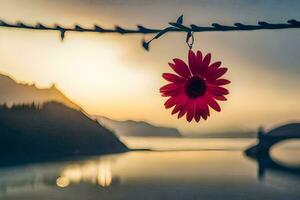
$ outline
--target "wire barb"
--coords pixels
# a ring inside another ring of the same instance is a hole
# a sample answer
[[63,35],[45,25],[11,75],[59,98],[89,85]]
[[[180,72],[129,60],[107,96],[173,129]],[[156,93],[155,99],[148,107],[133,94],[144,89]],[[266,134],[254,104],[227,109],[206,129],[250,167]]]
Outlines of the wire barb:
[[[8,28],[25,29],[35,30],[52,31],[59,31],[61,40],[63,41],[67,32],[83,32],[106,33],[118,33],[123,35],[128,34],[158,34],[147,42],[144,38],[142,41],[142,45],[145,50],[149,50],[150,44],[152,41],[157,39],[169,32],[187,32],[187,38],[186,42],[191,49],[194,41],[193,33],[200,32],[209,32],[232,31],[243,31],[264,30],[287,29],[296,28],[300,28],[300,21],[293,19],[288,20],[286,23],[271,23],[260,21],[255,25],[248,25],[240,23],[235,23],[232,25],[223,25],[218,23],[214,23],[210,26],[199,26],[194,24],[188,25],[190,26],[183,25],[183,14],[174,22],[169,22],[168,24],[169,26],[163,29],[156,29],[148,28],[142,25],[137,25],[137,29],[128,29],[117,25],[112,29],[103,28],[97,24],[92,28],[84,28],[77,24],[72,28],[69,28],[58,25],[50,26],[46,26],[41,23],[38,23],[34,25],[29,25],[22,22],[9,23],[0,19],[0,27]],[[192,41],[188,40],[192,39]]]

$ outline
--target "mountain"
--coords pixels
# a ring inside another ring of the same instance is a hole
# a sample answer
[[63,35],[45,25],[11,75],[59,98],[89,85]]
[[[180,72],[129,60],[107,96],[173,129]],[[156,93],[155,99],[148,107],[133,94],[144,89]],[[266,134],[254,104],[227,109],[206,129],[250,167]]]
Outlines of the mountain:
[[[51,101],[54,101],[62,103],[67,106],[74,109],[81,110],[79,106],[68,98],[53,84],[52,87],[43,89],[38,88],[34,85],[23,84],[17,82],[13,79],[8,76],[0,74],[0,104],[15,105],[30,104],[33,102],[36,104],[40,104]],[[158,127],[146,122],[129,120],[125,121],[119,121],[110,119],[105,117],[97,116],[93,116],[93,118],[97,118],[98,122],[109,129],[114,131],[118,136],[135,136],[174,137],[181,137],[182,135],[176,128],[166,127]],[[249,132],[234,132],[218,133],[196,134],[190,134],[193,135],[198,135],[195,137],[204,138],[254,138],[257,134],[254,132]]]
[[[15,105],[30,104],[33,102],[36,104],[42,104],[50,101],[54,101],[62,103],[67,106],[81,111],[80,107],[73,102],[68,98],[53,84],[52,87],[43,89],[38,88],[34,85],[23,84],[17,82],[9,76],[3,75],[0,74],[0,104],[5,104],[9,106]],[[116,131],[118,136],[172,136],[177,137],[181,135],[177,129],[173,128],[157,127],[145,122],[127,121],[122,122],[120,121],[116,121],[103,117],[98,117],[100,123],[101,123],[110,129]]]
[[204,138],[256,138],[257,133],[249,130],[250,131],[240,131],[234,132],[236,131],[228,132],[219,132],[213,133],[215,132],[210,133],[192,134],[195,136],[189,136],[187,137]]
[[143,136],[164,137],[181,137],[180,133],[176,128],[160,127],[152,125],[146,122],[140,121],[126,120],[128,121],[120,121],[114,120],[104,117],[96,116],[96,118],[99,122],[101,124],[109,129],[113,131],[119,136],[136,136],[138,137]]
[[125,152],[129,149],[110,131],[103,127],[96,121],[92,120],[80,111],[70,108],[60,103],[50,102],[39,106],[31,105],[20,105],[9,107],[4,105],[0,106],[0,165],[15,162],[25,162],[42,159],[56,159],[71,156],[94,155],[99,154]]
[[37,88],[35,85],[31,85],[18,83],[14,80],[8,76],[0,74],[0,104],[6,104],[10,106],[20,104],[31,104],[33,101],[37,104],[41,104],[45,102],[53,101],[60,102],[69,107],[76,109],[80,109],[80,107],[74,103],[69,99],[59,90],[57,88],[54,84],[50,88],[42,89]]

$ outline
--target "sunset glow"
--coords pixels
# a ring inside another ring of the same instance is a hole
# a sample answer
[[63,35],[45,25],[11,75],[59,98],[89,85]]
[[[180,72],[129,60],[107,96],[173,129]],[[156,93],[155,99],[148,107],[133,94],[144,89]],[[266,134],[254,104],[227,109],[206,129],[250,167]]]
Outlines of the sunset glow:
[[[300,84],[298,61],[299,41],[287,42],[285,41],[298,36],[298,32],[294,30],[285,30],[274,33],[270,31],[261,31],[250,33],[209,33],[197,34],[194,49],[199,49],[206,53],[212,53],[216,60],[222,60],[224,67],[228,68],[228,77],[233,83],[228,87],[231,92],[226,103],[221,102],[222,112],[217,115],[212,114],[211,120],[199,124],[195,123],[186,123],[184,119],[178,120],[170,115],[170,111],[164,110],[163,101],[159,93],[159,88],[164,82],[160,75],[168,68],[167,62],[173,57],[178,57],[187,61],[187,48],[184,42],[184,34],[171,34],[167,37],[153,43],[151,51],[147,52],[142,49],[140,43],[143,36],[121,36],[117,34],[108,35],[104,34],[67,33],[65,41],[61,42],[56,32],[30,31],[9,29],[0,29],[0,72],[11,76],[20,82],[35,83],[40,87],[49,87],[53,82],[65,94],[90,114],[96,114],[120,120],[144,120],[158,125],[175,127],[187,134],[200,134],[204,132],[236,131],[255,130],[262,125],[268,128],[289,121],[299,120],[300,112],[298,104],[300,97],[299,82]],[[30,23],[41,21],[47,24],[59,23],[71,26],[76,23],[82,24],[89,27],[96,23],[106,26],[113,26],[117,23],[126,26],[131,27],[139,23],[144,23],[154,27],[160,27],[165,22],[172,21],[178,14],[178,10],[162,4],[160,8],[169,11],[162,14],[160,20],[152,20],[152,15],[156,8],[155,3],[148,5],[146,12],[139,18],[140,12],[133,7],[116,4],[106,9],[104,2],[85,4],[79,10],[74,8],[70,1],[62,1],[63,9],[56,9],[57,4],[46,1],[34,4],[36,9],[26,10],[30,4],[14,1],[21,5],[16,8],[18,12],[9,12],[13,5],[12,1],[2,1],[0,11],[4,18],[10,21],[17,21],[21,19]],[[211,23],[215,18],[214,12],[209,6],[204,8],[197,4],[196,6],[188,5],[179,5],[174,8],[181,8],[180,14],[189,9],[187,17],[203,24]],[[252,14],[236,9],[234,13],[238,16],[249,16],[248,21],[255,21],[264,14],[260,9],[255,10],[257,15]],[[219,22],[230,23],[244,19],[225,14],[222,19],[218,18]],[[51,7],[53,11],[47,10],[43,14],[33,11]],[[198,13],[212,13],[203,19]],[[274,16],[280,15],[278,11],[274,9]],[[294,13],[289,10],[286,15]],[[114,10],[115,16],[110,15]],[[59,17],[64,14],[64,18]]]

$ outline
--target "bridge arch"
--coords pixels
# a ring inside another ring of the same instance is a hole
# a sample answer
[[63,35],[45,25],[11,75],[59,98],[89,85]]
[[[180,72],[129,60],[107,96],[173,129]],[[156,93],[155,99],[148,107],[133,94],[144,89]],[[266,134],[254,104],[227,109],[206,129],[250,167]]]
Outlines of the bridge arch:
[[286,139],[275,144],[269,149],[270,156],[273,160],[278,162],[279,163],[287,164],[287,165],[291,166],[295,166],[300,167],[299,162],[300,164],[300,140],[298,139]]
[[248,156],[254,157],[261,156],[259,157],[269,156],[270,152],[270,149],[276,144],[289,139],[300,139],[300,123],[290,123],[292,124],[287,124],[276,128],[266,133],[262,130],[261,129],[258,133],[258,140],[259,140],[258,144],[252,147],[251,147],[245,151]]

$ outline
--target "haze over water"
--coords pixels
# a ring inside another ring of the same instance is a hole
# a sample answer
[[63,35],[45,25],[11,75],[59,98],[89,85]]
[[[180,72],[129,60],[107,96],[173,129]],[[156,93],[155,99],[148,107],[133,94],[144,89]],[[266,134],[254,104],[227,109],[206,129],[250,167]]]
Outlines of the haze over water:
[[[12,168],[0,168],[0,198],[4,200],[21,199],[43,199],[47,200],[58,199],[146,199],[152,200],[157,199],[223,199],[239,199],[270,199],[274,200],[281,199],[298,200],[300,196],[299,184],[300,180],[300,174],[294,175],[287,171],[268,168],[264,169],[263,176],[259,177],[259,165],[256,161],[246,157],[243,152],[244,148],[256,141],[252,139],[227,139],[223,140],[217,139],[174,139],[178,145],[174,148],[173,142],[167,143],[170,138],[161,139],[152,137],[146,145],[145,139],[126,138],[128,144],[133,147],[139,139],[139,147],[142,142],[145,146],[164,151],[146,152],[132,152],[105,156],[85,158],[81,160],[39,164]],[[284,166],[300,167],[300,156],[299,141],[291,141],[274,148],[274,160]],[[199,149],[205,148],[207,150],[194,150]],[[183,148],[187,151],[179,150]]]

